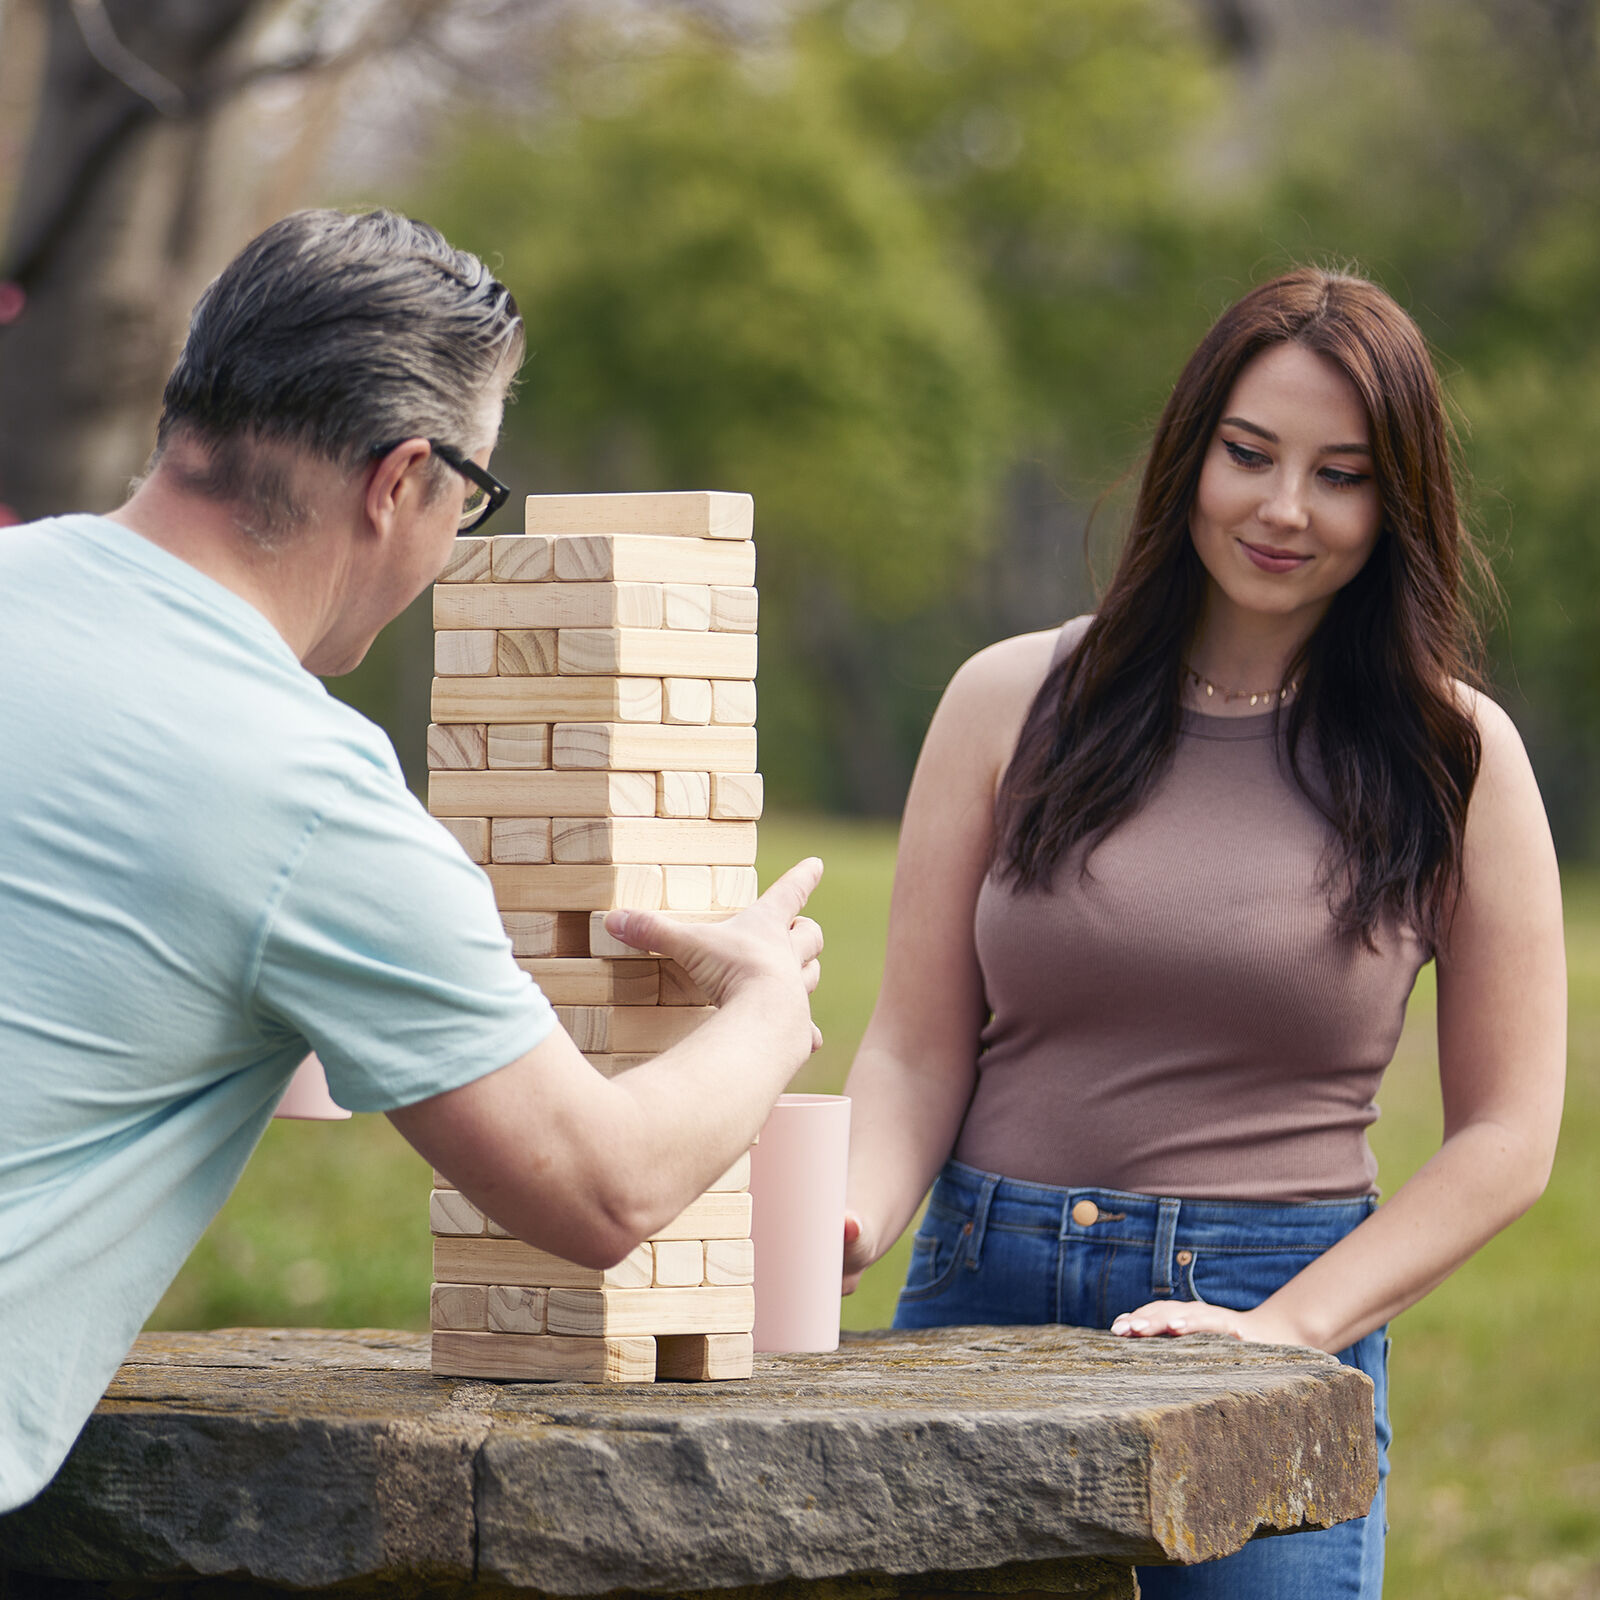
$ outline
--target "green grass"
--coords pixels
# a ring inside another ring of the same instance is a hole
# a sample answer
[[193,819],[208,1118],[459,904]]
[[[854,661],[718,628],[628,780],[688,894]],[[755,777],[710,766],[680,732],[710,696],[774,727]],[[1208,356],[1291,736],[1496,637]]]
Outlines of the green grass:
[[[1538,1207],[1396,1324],[1392,1379],[1395,1431],[1388,1594],[1408,1600],[1600,1600],[1600,1282],[1592,1231],[1600,1200],[1600,874],[1568,873],[1567,896],[1572,995],[1571,1077],[1561,1151],[1549,1191]],[[151,1320],[162,1329],[252,1324],[424,1327],[428,1287],[427,1171],[381,1117],[340,1124],[274,1123],[241,1183]],[[871,1008],[880,970],[895,836],[892,826],[777,816],[762,822],[762,881],[809,852],[824,856],[829,870],[812,905],[829,939],[815,1013],[827,1041],[795,1086],[824,1092],[838,1088]],[[1385,1188],[1391,1192],[1438,1144],[1431,970],[1422,976],[1374,1135]],[[905,1239],[844,1306],[847,1327],[882,1326],[888,1321],[909,1246]]]

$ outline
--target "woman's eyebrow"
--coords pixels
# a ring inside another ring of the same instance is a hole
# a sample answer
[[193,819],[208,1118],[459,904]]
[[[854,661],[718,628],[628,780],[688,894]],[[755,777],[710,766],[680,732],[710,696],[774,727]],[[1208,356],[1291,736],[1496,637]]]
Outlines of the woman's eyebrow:
[[[1274,444],[1281,442],[1276,434],[1268,429],[1239,416],[1229,416],[1221,418],[1221,424],[1231,425]],[[1326,445],[1320,448],[1318,454],[1372,454],[1369,445],[1363,442]]]

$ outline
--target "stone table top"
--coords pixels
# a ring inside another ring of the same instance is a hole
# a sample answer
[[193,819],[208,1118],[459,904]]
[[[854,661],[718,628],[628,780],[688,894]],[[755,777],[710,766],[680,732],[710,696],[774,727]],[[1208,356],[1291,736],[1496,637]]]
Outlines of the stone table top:
[[608,1387],[438,1379],[428,1372],[426,1335],[376,1331],[242,1330],[141,1337],[55,1484],[30,1506],[0,1520],[0,1566],[58,1576],[119,1581],[220,1574],[291,1587],[498,1584],[569,1596],[644,1590],[686,1592],[844,1579],[863,1574],[943,1574],[942,1587],[969,1587],[958,1576],[1015,1567],[1015,1588],[1045,1588],[1041,1564],[1095,1556],[1122,1563],[1204,1560],[1231,1551],[1257,1533],[1327,1525],[1365,1512],[1376,1487],[1371,1385],[1364,1376],[1319,1353],[1202,1337],[1132,1343],[1073,1328],[1050,1326],[848,1335],[837,1354],[759,1358],[751,1382]]

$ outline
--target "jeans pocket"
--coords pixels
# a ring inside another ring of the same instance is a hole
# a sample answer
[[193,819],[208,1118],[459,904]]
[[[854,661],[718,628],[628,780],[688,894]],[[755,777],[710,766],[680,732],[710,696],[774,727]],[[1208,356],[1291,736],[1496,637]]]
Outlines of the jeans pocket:
[[1252,1310],[1317,1258],[1320,1252],[1234,1249],[1208,1250],[1197,1248],[1181,1271],[1184,1276],[1180,1286],[1195,1300],[1238,1311]]
[[901,1299],[907,1301],[924,1299],[937,1295],[947,1288],[961,1264],[964,1248],[972,1227],[971,1220],[930,1204],[913,1242],[911,1259]]

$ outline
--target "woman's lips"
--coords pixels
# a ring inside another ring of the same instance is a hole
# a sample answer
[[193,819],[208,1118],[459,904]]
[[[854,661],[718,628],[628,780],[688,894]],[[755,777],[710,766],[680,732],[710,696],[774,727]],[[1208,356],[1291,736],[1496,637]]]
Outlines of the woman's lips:
[[1264,571],[1272,573],[1285,573],[1296,570],[1311,560],[1311,556],[1240,540],[1241,547],[1255,566]]

